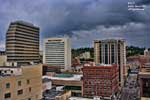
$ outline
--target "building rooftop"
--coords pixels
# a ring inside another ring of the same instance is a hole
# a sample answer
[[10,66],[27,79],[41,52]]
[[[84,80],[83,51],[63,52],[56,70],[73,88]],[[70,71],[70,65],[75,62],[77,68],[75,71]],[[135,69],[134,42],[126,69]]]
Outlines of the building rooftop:
[[95,100],[93,99],[88,98],[76,97],[71,97],[67,100]]
[[59,96],[67,92],[68,91],[57,91],[54,87],[53,89],[45,91],[43,94],[45,96],[43,97],[47,99],[45,100],[55,100],[55,97],[58,96]]
[[96,64],[96,66],[108,66],[109,67],[113,65],[111,64],[105,64],[101,63],[103,64]]
[[52,79],[44,78],[42,80],[43,83],[50,82],[51,80]]
[[98,41],[104,42],[108,42],[106,41],[110,42],[109,41],[113,42],[120,41],[124,42],[126,40],[122,38],[114,38],[112,39],[97,39],[93,41],[96,42],[100,42]]
[[17,21],[12,22],[12,24],[22,24],[28,26],[35,27],[36,28],[40,28],[38,27],[33,24],[32,23],[21,20],[17,20]]
[[[59,75],[57,74],[56,76],[43,76],[43,78],[53,79],[52,80],[66,80],[67,81],[68,80],[80,81],[81,80],[81,78],[84,75],[72,74],[72,76],[71,77],[64,77],[64,75],[62,74]],[[61,75],[63,75],[63,77]],[[61,77],[60,77],[61,76]]]
[[61,92],[63,91],[57,91],[54,89],[50,89],[52,90],[49,90],[43,93],[44,97],[50,100],[55,100],[55,97],[63,93]]
[[66,78],[74,77],[73,76],[73,74],[67,74],[61,73],[63,74],[55,74],[54,78],[55,77]]

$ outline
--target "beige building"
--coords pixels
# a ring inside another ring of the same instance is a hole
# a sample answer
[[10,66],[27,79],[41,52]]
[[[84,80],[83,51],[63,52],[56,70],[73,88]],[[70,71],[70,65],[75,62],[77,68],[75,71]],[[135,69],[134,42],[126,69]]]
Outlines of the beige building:
[[126,73],[125,74],[126,60],[126,44],[124,39],[107,39],[105,40],[95,40],[94,43],[94,59],[96,64],[102,63],[103,64],[117,64],[119,67],[119,80],[122,86],[124,82],[124,77]]
[[6,52],[0,51],[0,66],[5,66],[7,61],[7,57],[5,53]]
[[9,67],[3,66],[5,67],[0,67],[0,100],[42,100],[42,66],[40,65],[35,65],[31,66],[15,67]]
[[7,61],[8,61],[10,65],[15,66],[34,63],[39,63],[39,27],[33,25],[33,24],[22,21],[14,21],[16,22],[11,22],[9,26],[8,30],[6,34],[6,45]]

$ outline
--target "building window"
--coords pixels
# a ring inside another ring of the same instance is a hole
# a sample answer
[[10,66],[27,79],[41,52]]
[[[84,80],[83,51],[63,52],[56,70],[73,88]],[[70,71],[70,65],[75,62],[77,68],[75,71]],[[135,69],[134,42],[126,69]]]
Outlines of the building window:
[[21,86],[21,81],[18,81],[18,86]]
[[6,83],[6,88],[10,88],[10,83]]
[[28,98],[28,100],[31,100],[31,98]]
[[28,84],[30,84],[30,80],[28,78],[27,83]]
[[13,71],[10,72],[13,73]]
[[4,97],[6,98],[4,99],[6,99],[11,97],[11,93],[6,93]]
[[31,87],[29,87],[29,92],[31,92]]
[[21,89],[22,90],[18,90],[17,93],[19,95],[23,94],[23,90]]

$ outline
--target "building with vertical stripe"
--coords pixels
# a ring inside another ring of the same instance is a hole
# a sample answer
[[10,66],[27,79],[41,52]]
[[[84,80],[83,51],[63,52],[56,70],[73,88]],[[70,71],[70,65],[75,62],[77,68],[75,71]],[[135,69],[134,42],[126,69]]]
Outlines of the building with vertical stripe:
[[126,44],[124,39],[108,39],[104,40],[95,40],[94,43],[94,57],[95,57],[94,59],[96,63],[97,64],[101,63],[102,64],[117,64],[119,67],[119,80],[121,84],[122,85],[123,85],[125,72],[126,60]]

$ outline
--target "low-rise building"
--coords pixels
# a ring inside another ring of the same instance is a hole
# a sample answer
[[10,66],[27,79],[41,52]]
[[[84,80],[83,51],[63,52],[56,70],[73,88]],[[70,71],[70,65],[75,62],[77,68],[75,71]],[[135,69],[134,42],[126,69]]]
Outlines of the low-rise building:
[[46,78],[42,78],[42,84],[43,92],[47,90],[48,90],[52,89],[52,83],[50,79]]
[[61,90],[59,91],[54,88],[49,90],[48,90],[43,93],[44,99],[45,100],[68,100],[69,97],[71,97],[71,91],[65,91]]
[[51,79],[53,87],[54,86],[64,86],[63,90],[69,91],[70,90],[72,94],[72,96],[82,96],[82,75],[72,74],[67,74],[61,73],[63,74],[56,74],[53,76],[43,76],[43,78],[46,78]]
[[10,67],[6,66],[0,67],[0,99],[3,100],[42,100],[42,68],[40,64],[38,65],[27,66],[17,67]]
[[118,76],[119,78],[119,73],[117,65],[108,65],[108,64],[106,65],[102,64],[104,65],[88,66],[84,66],[82,70],[83,70],[83,96],[87,97],[91,97],[98,96],[106,98],[110,98],[118,92],[119,87],[119,83]]
[[149,97],[150,99],[150,63],[148,64],[149,63],[145,64],[146,65],[141,67],[143,68],[140,68],[139,77],[140,89],[140,93],[141,97]]

